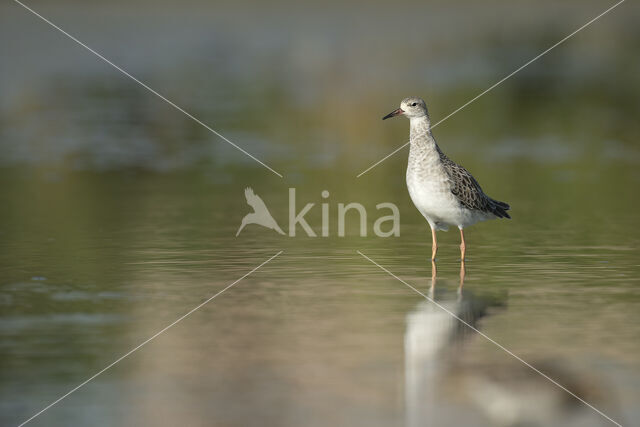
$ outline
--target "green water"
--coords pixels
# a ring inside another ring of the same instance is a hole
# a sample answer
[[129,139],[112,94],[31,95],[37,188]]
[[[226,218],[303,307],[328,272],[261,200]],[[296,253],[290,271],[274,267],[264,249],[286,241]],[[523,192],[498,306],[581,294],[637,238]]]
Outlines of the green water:
[[[10,33],[19,25],[26,36],[1,48],[15,60],[3,63],[0,141],[0,418],[4,426],[19,424],[275,254],[280,255],[32,421],[29,425],[496,425],[484,400],[492,384],[551,417],[539,425],[612,425],[605,418],[560,390],[478,333],[454,321],[407,285],[412,285],[624,426],[637,423],[640,382],[640,268],[638,108],[637,51],[637,6],[631,6],[522,73],[433,130],[443,150],[473,173],[490,196],[510,203],[512,219],[479,224],[468,229],[466,275],[461,292],[458,232],[441,233],[434,294],[428,226],[410,202],[404,182],[406,149],[359,178],[355,176],[408,139],[407,120],[379,121],[409,93],[425,96],[434,123],[604,8],[597,4],[554,18],[559,11],[536,12],[536,24],[526,24],[534,4],[517,9],[504,28],[480,23],[462,35],[446,29],[464,24],[456,7],[428,8],[430,26],[412,27],[419,17],[402,11],[365,15],[377,30],[349,20],[358,13],[335,5],[325,15],[292,9],[290,19],[233,8],[219,16],[211,10],[159,10],[143,24],[115,9],[92,28],[91,11],[41,5],[47,14],[284,175],[281,179],[16,7],[2,6],[9,19],[0,31]],[[329,236],[308,237],[299,226],[293,238],[250,224],[235,238],[242,217],[251,211],[242,193],[248,185],[264,200],[277,222],[288,232],[288,191],[295,187],[298,212],[305,203],[315,203],[306,219],[319,236],[322,225],[321,203],[328,204]],[[377,203],[396,203],[400,212],[400,236],[383,238],[373,234]],[[367,237],[360,237],[356,216],[347,217],[345,237],[338,237],[338,203],[360,202],[367,211]],[[422,357],[407,344],[416,333],[421,344],[441,347],[434,357]],[[396,24],[404,22],[413,29],[414,41],[399,48]],[[224,21],[241,17],[254,24],[246,34]],[[390,271],[396,279],[358,254],[358,250]],[[508,35],[521,23],[523,31],[511,39]],[[144,50],[147,57],[126,56]],[[407,369],[417,359],[418,371]]]

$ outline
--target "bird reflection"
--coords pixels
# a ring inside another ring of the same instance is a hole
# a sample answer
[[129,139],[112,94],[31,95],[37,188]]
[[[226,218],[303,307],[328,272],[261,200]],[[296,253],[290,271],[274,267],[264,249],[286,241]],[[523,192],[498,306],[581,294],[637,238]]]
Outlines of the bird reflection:
[[461,299],[462,293],[462,291],[466,274],[466,267],[465,262],[466,261],[462,260],[460,266],[460,278],[458,290],[458,295]]
[[[453,283],[444,279],[439,283],[436,263],[432,262],[431,281],[426,298],[407,314],[404,344],[405,356],[405,423],[407,427],[430,425],[505,426],[600,426],[603,419],[595,412],[526,366],[497,348],[493,352],[474,353],[473,338],[477,336],[478,321],[488,314],[488,308],[504,306],[505,297],[482,297],[464,289],[466,266],[464,262],[460,263],[459,281],[453,292]],[[595,389],[589,372],[575,373],[563,365],[542,360],[532,360],[532,364],[586,400],[606,407],[607,402],[600,387]]]
[[405,334],[405,385],[406,423],[407,427],[422,426],[427,422],[433,423],[438,421],[438,412],[436,406],[437,396],[436,385],[441,372],[447,369],[447,362],[442,353],[449,348],[452,337],[452,332],[458,329],[458,321],[450,313],[458,314],[463,303],[463,287],[466,274],[465,264],[461,262],[460,273],[460,280],[455,295],[448,291],[448,287],[438,287],[437,266],[436,262],[431,260],[431,279],[428,294],[428,300],[421,301],[415,309],[407,315],[407,328]]
[[[457,296],[460,303],[462,299],[462,294],[464,283],[466,276],[466,267],[465,262],[463,259],[460,264],[459,283],[457,290]],[[430,299],[434,299],[434,295],[437,278],[437,265],[435,260],[431,260],[431,272],[432,270],[431,279],[431,283],[428,294]]]

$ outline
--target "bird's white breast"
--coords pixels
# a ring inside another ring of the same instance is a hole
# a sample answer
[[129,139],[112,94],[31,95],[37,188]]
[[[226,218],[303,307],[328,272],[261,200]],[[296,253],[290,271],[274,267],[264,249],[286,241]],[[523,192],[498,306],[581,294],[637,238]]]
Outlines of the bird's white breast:
[[446,229],[448,225],[465,226],[465,213],[460,204],[451,191],[451,184],[442,164],[437,150],[433,147],[412,144],[406,176],[407,187],[411,198],[416,207],[433,227],[437,229]]

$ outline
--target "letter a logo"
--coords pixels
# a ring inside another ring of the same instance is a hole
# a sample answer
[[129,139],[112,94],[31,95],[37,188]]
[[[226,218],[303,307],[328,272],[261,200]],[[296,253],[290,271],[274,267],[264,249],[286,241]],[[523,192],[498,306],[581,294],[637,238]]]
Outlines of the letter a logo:
[[253,192],[252,188],[248,187],[245,190],[246,203],[253,208],[254,212],[247,214],[242,220],[242,222],[236,234],[237,237],[244,227],[249,224],[256,224],[274,230],[283,235],[285,234],[272,216],[262,199]]

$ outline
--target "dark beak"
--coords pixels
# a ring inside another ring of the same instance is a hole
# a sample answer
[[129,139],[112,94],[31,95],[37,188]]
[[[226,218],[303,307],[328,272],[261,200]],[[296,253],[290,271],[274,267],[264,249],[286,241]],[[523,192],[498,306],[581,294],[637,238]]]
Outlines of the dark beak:
[[400,108],[397,109],[383,117],[382,120],[384,120],[404,113],[404,111]]

